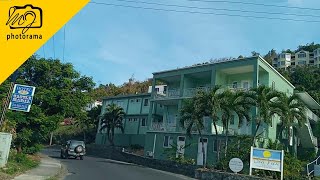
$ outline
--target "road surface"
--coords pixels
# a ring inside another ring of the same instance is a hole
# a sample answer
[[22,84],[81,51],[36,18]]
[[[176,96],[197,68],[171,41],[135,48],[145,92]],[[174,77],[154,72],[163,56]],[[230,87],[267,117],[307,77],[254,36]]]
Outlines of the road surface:
[[67,167],[68,173],[64,180],[189,180],[193,178],[167,172],[161,171],[140,166],[128,163],[116,161],[100,158],[85,156],[84,160],[68,159],[60,159],[60,153],[59,149],[44,149],[43,153],[53,158],[57,158]]

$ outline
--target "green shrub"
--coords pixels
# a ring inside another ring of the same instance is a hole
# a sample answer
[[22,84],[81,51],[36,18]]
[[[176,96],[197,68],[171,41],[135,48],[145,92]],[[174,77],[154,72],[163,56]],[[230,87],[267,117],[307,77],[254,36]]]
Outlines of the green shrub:
[[173,161],[180,164],[186,164],[193,165],[195,164],[195,160],[190,158],[184,157],[183,156],[173,157],[171,157],[173,156],[169,157],[169,160]]
[[16,153],[15,151],[11,150],[9,155],[8,162],[5,168],[0,169],[1,172],[11,175],[20,174],[18,173],[24,172],[37,166],[38,166],[39,162],[39,161],[31,159],[28,155],[21,153]]
[[135,150],[139,150],[144,148],[144,147],[138,144],[132,144],[134,145],[130,145],[130,149]]
[[34,154],[41,151],[42,148],[43,150],[43,145],[39,144],[36,144],[30,147],[26,147],[23,149],[23,153],[28,154]]

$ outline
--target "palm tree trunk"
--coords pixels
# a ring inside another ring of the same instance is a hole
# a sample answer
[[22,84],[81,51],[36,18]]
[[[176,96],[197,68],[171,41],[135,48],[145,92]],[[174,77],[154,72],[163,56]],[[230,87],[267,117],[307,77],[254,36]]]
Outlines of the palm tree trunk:
[[199,128],[198,130],[202,144],[202,148],[203,158],[203,168],[206,168],[206,158],[204,146],[203,138],[201,132],[201,131]]
[[260,127],[261,123],[261,121],[259,121],[256,128],[253,138],[253,146],[255,146],[255,137],[256,139],[257,132]]
[[111,133],[112,133],[111,138],[111,145],[114,146],[114,128],[112,128]]
[[228,142],[228,126],[226,127],[225,138],[225,158],[227,154]]
[[216,122],[215,121],[213,122],[216,134],[215,140],[216,139],[217,153],[217,159],[219,162],[220,156],[220,148],[218,144],[218,134]]

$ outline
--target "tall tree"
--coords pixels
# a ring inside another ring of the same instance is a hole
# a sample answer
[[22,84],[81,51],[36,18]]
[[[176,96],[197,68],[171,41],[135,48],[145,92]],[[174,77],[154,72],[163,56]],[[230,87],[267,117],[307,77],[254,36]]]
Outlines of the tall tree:
[[202,132],[204,128],[205,127],[203,118],[209,113],[204,109],[207,105],[206,93],[200,91],[191,99],[185,100],[182,107],[180,111],[180,124],[185,130],[186,128],[186,133],[188,136],[192,136],[191,135],[194,130],[195,129],[198,133],[200,137],[201,143],[202,143],[203,167],[206,167],[206,156]]
[[105,129],[107,130],[107,134],[109,142],[113,147],[114,145],[114,131],[117,127],[119,129],[124,133],[123,121],[125,114],[125,113],[122,107],[118,106],[115,104],[110,104],[106,107],[106,111],[102,116],[101,123],[100,121],[101,126],[100,131],[101,131]]
[[282,95],[279,102],[282,107],[282,112],[281,110],[280,119],[281,121],[279,130],[277,138],[280,140],[282,138],[281,136],[283,129],[287,129],[289,135],[290,127],[294,126],[293,127],[297,125],[301,127],[307,120],[306,117],[306,112],[305,106],[301,101],[296,94],[292,95],[289,98],[286,94],[282,94]]
[[255,97],[257,110],[257,114],[255,118],[256,120],[257,125],[254,133],[253,140],[253,146],[255,143],[255,139],[257,135],[257,133],[262,123],[265,123],[269,125],[272,123],[272,119],[273,115],[277,114],[280,115],[282,110],[282,105],[281,107],[280,103],[275,103],[280,100],[281,94],[281,93],[266,86],[260,86],[252,90],[255,91]]

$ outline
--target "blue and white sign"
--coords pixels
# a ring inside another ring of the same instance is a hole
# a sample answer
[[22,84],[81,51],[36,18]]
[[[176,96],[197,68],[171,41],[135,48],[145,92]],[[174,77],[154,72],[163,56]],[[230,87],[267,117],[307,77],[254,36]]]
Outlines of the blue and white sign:
[[31,86],[22,85],[18,84],[15,84],[12,95],[11,100],[9,105],[9,109],[19,111],[29,112],[31,107],[32,102],[35,90],[35,87]]
[[284,151],[282,150],[274,150],[266,149],[251,147],[250,169],[250,176],[253,168],[258,169],[266,170],[275,171],[281,172],[281,179],[283,179],[283,169]]

